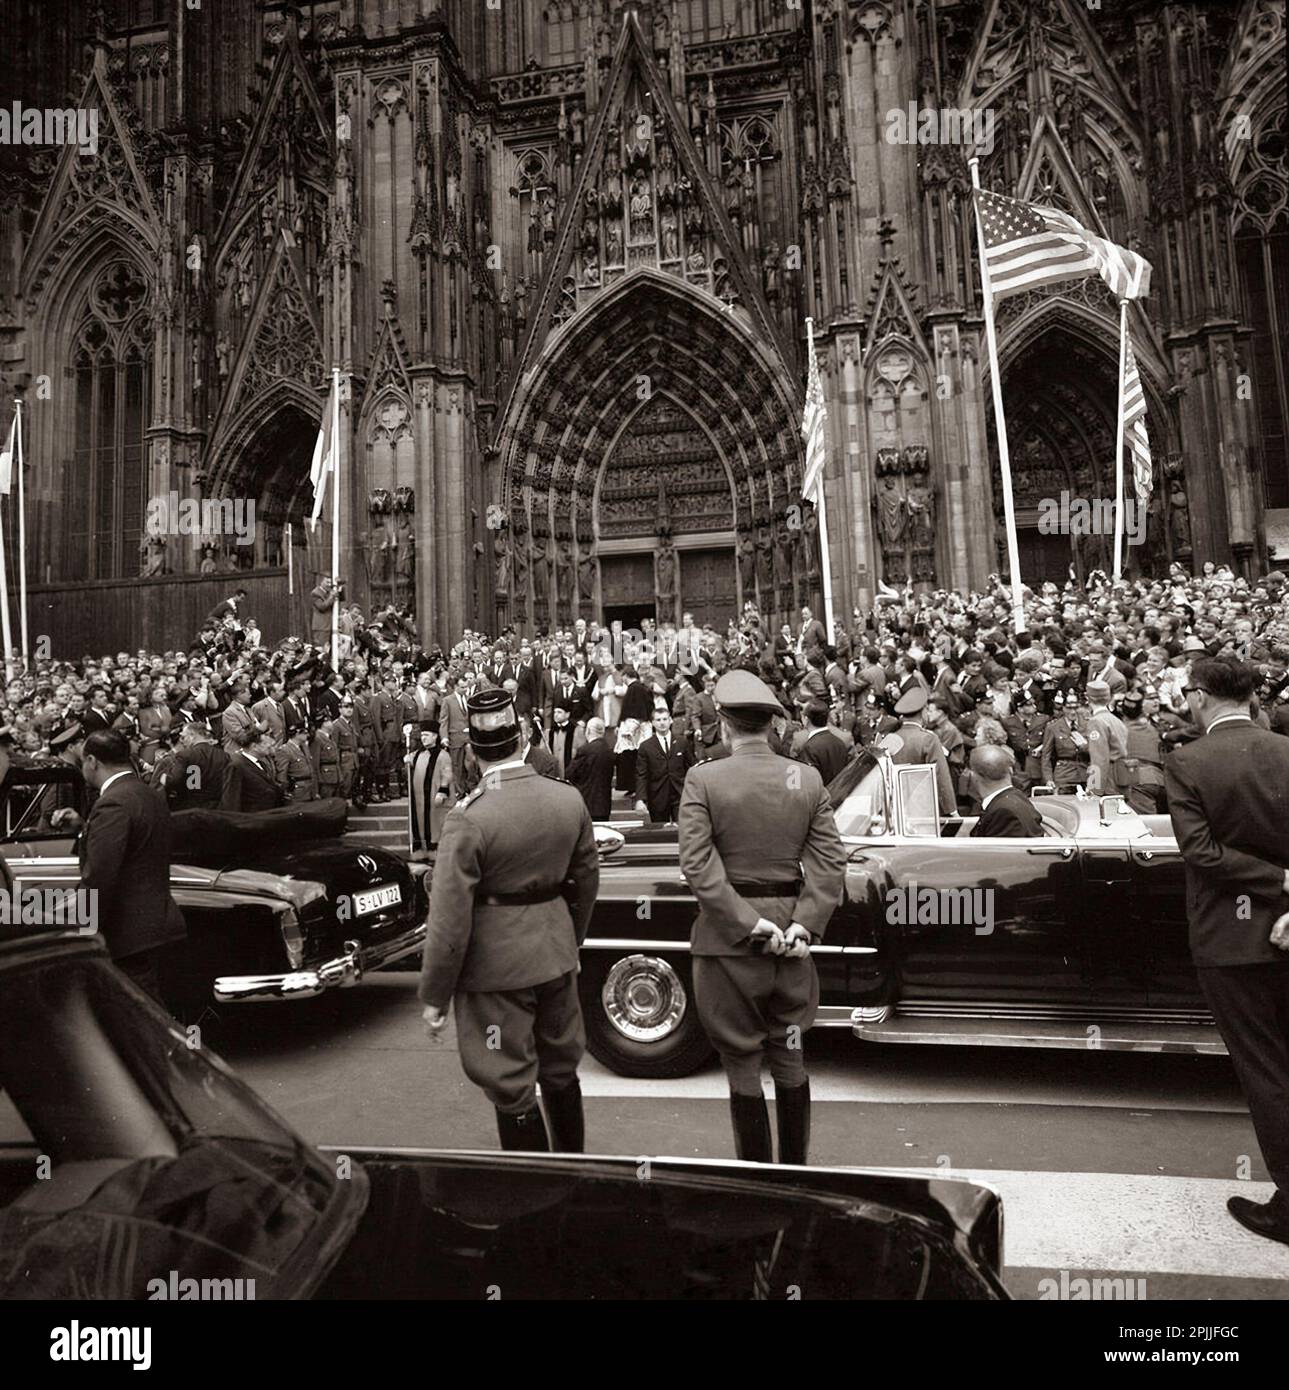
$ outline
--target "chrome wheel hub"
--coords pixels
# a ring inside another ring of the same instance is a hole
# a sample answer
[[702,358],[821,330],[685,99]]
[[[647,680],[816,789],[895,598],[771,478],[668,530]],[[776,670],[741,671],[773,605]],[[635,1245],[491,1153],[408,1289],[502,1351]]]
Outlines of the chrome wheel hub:
[[687,995],[684,986],[674,968],[662,958],[634,954],[616,962],[610,970],[603,986],[601,996],[605,1014],[618,1032],[634,1042],[657,1042],[672,1034],[680,1023],[687,1006]]

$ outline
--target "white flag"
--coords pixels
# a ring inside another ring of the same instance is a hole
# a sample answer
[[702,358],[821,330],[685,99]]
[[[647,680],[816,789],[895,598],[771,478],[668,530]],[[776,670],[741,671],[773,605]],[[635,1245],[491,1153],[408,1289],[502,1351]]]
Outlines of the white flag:
[[310,519],[311,524],[316,524],[322,513],[328,474],[335,472],[335,452],[332,434],[333,402],[334,383],[328,394],[323,416],[311,463],[310,476],[314,492],[314,504]]
[[6,444],[0,455],[0,495],[9,495],[11,491],[13,463],[16,439],[17,417],[16,412]]

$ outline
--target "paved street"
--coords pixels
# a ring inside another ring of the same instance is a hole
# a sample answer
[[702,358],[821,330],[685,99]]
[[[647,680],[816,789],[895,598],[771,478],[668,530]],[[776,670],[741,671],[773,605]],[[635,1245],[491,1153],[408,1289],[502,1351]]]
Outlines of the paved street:
[[[942,1172],[989,1181],[1004,1194],[1008,1283],[1015,1297],[1034,1298],[1043,1277],[1110,1275],[1147,1279],[1146,1297],[1289,1298],[1289,1249],[1247,1234],[1224,1213],[1225,1197],[1236,1190],[1264,1200],[1271,1191],[1227,1060],[1153,1054],[1047,1052],[863,1045],[839,1029],[811,1035],[809,1053],[815,1099],[813,1162]],[[246,1008],[223,1018],[207,1039],[294,1125],[316,1143],[496,1148],[492,1110],[461,1075],[453,1033],[433,1046],[420,1028],[413,972],[378,974],[337,999]],[[639,1155],[732,1156],[723,1078],[715,1068],[678,1081],[620,1079],[589,1060],[583,1070],[590,1151]],[[1235,1179],[1242,1155],[1253,1155],[1250,1182]]]

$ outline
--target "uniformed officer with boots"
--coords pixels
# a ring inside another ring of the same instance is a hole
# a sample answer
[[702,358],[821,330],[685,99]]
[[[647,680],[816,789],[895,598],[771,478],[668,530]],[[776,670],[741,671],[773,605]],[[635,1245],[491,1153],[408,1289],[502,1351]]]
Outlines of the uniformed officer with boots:
[[[437,850],[419,994],[432,1037],[444,1026],[449,999],[454,1002],[458,1044],[463,1070],[495,1106],[501,1146],[508,1150],[582,1152],[584,1123],[577,1069],[586,1043],[577,985],[579,947],[587,932],[599,884],[599,866],[591,819],[581,794],[572,786],[538,774],[521,756],[519,723],[510,693],[490,688],[471,697],[467,705],[469,740],[480,768],[479,784],[448,813]],[[536,1098],[539,1083],[550,1127],[550,1139]]]
[[687,773],[678,815],[680,866],[700,908],[690,935],[694,990],[699,1019],[720,1056],[728,1078],[736,1154],[741,1160],[773,1161],[767,1106],[761,1088],[762,1062],[768,1057],[775,1088],[780,1163],[805,1164],[809,1145],[810,1093],[801,1039],[818,1011],[819,983],[809,947],[820,940],[843,891],[845,855],[819,771],[782,757],[771,750],[768,733],[781,705],[767,684],[746,670],[723,674],[713,692],[728,757],[701,762]]
[[956,794],[945,751],[937,735],[924,727],[921,721],[929,696],[923,687],[914,684],[901,696],[894,706],[894,713],[903,720],[893,734],[883,736],[878,745],[888,752],[893,763],[904,765],[931,765],[935,767],[941,815],[951,816],[957,813]]

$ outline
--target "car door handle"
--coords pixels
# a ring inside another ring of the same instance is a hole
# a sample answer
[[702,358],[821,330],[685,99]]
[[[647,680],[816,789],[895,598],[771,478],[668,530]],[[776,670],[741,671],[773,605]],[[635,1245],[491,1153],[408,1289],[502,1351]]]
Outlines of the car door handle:
[[1158,851],[1146,850],[1142,850],[1139,855],[1143,860],[1150,861],[1157,858],[1164,859],[1181,859],[1182,855],[1180,850],[1162,850]]
[[1073,853],[1073,849],[1068,846],[1031,846],[1027,848],[1027,854],[1039,856],[1056,856],[1067,860]]

